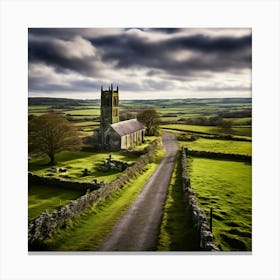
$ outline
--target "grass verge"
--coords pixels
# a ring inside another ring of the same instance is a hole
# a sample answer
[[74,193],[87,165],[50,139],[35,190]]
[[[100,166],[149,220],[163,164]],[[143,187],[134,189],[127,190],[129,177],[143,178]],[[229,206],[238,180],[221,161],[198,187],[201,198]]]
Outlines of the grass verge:
[[157,251],[195,251],[199,250],[199,239],[198,234],[193,228],[191,214],[186,208],[186,202],[183,195],[181,173],[182,175],[181,166],[178,153],[175,167],[173,172],[169,189],[164,209],[163,217],[160,230],[160,234],[158,240],[158,244]]

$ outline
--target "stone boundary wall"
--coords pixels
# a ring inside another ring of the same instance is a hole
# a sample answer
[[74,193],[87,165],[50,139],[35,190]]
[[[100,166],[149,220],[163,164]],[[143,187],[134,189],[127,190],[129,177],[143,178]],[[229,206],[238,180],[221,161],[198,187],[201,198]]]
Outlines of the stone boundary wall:
[[62,188],[70,189],[79,190],[85,191],[90,190],[90,191],[98,189],[105,185],[102,183],[84,182],[72,181],[62,180],[58,178],[52,178],[36,175],[30,172],[28,172],[28,182],[31,183],[41,184],[51,186]]
[[182,177],[182,185],[184,194],[187,204],[188,209],[191,211],[193,223],[198,232],[200,239],[200,248],[205,251],[220,251],[216,244],[214,242],[214,238],[209,226],[206,215],[204,210],[198,206],[196,199],[196,195],[191,188],[191,184],[190,179],[187,173],[186,162],[186,152],[184,146],[181,151],[181,155]]
[[157,151],[161,144],[160,140],[158,139],[152,142],[147,150],[147,153],[139,157],[139,159],[135,162],[133,166],[129,167],[117,178],[115,180],[96,190],[89,192],[75,200],[63,206],[53,209],[49,214],[47,211],[42,213],[42,214],[28,223],[28,236],[29,250],[35,250],[40,247],[43,241],[53,233],[57,229],[66,226],[68,221],[78,216],[82,212],[93,207],[91,206],[99,201],[107,198],[114,192],[124,187],[129,180],[136,177],[144,171],[146,165],[154,160]]
[[238,161],[252,162],[252,157],[248,155],[232,154],[231,154],[216,152],[203,151],[191,150],[185,148],[186,153],[189,155],[195,156],[198,157],[204,157],[216,159],[224,159]]
[[231,135],[223,135],[215,134],[214,136],[210,135],[199,135],[200,138],[209,139],[225,140],[229,140],[245,142],[252,142],[252,140],[248,138],[244,138],[247,136],[236,136],[229,134]]

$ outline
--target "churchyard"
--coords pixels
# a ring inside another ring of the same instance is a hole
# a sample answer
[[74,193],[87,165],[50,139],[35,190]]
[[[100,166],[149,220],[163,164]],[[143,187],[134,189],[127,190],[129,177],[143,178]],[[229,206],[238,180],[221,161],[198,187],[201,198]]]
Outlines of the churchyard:
[[[171,132],[176,135],[180,145],[194,151],[248,156],[250,158],[252,154],[251,99],[187,99],[183,100],[138,100],[121,101],[120,114],[121,121],[127,118],[135,117],[139,111],[148,107],[153,107],[160,113],[161,121],[160,125],[161,131]],[[191,180],[191,185],[197,196],[197,201],[205,210],[209,219],[209,209],[213,207],[213,232],[217,245],[224,251],[251,251],[251,213],[252,208],[251,165],[250,161],[244,162],[233,159],[216,159],[192,156],[188,156],[186,163]],[[115,170],[104,172],[98,169],[109,156],[108,152],[90,150],[90,144],[85,140],[91,136],[94,129],[99,127],[99,117],[100,113],[98,100],[76,100],[41,98],[29,98],[29,117],[50,112],[55,112],[63,115],[79,129],[81,138],[85,139],[83,150],[73,152],[62,152],[57,155],[57,167],[46,166],[47,160],[44,156],[29,157],[29,171],[41,176],[66,180],[89,182],[93,180],[110,182],[117,178],[122,172]],[[74,235],[78,238],[81,234],[90,235],[90,229],[95,229],[97,241],[102,239],[97,227],[103,225],[108,232],[116,220],[127,207],[139,192],[144,182],[151,174],[151,170],[155,170],[156,164],[153,164],[150,169],[145,171],[133,189],[125,188],[91,210],[98,214],[96,220],[85,215],[74,224]],[[187,247],[183,240],[183,235],[179,234],[183,218],[181,212],[183,203],[180,199],[180,182],[175,180],[177,171],[175,168],[173,176],[172,187],[168,194],[160,237],[158,250],[182,250]],[[29,219],[32,219],[47,209],[49,211],[70,201],[82,195],[79,191],[54,188],[32,184],[29,187]],[[76,247],[72,248],[69,228],[56,238],[49,242],[49,248],[67,250],[86,249],[89,242],[85,239],[77,243]],[[113,152],[112,157],[133,166],[139,156],[135,153]],[[156,137],[148,137],[146,143],[136,148],[137,153],[146,148]],[[225,122],[224,126],[217,123],[210,124],[207,120],[216,121],[215,117]],[[114,217],[110,219],[111,211],[117,211]],[[65,172],[61,172],[55,168],[63,168]],[[84,172],[85,168],[89,171],[85,176]],[[108,218],[108,224],[104,225]]]

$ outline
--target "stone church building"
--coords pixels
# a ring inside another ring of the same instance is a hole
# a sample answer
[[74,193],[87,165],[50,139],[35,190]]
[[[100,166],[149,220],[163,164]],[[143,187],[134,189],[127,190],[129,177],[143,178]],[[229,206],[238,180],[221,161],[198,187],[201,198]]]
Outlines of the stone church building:
[[104,149],[112,151],[116,151],[122,149],[127,149],[132,148],[144,142],[144,126],[136,119],[132,119],[119,122],[119,92],[118,87],[114,91],[112,83],[108,90],[103,90],[103,88],[101,85],[101,109],[100,124],[100,128],[94,131],[95,142],[97,142],[100,149]]

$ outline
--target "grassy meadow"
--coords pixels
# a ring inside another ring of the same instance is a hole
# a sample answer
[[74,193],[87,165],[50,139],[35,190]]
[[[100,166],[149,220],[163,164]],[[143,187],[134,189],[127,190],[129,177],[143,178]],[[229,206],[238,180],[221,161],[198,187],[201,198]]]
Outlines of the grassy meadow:
[[252,249],[251,244],[251,237],[252,225],[251,221],[252,207],[251,165],[247,163],[221,160],[217,160],[202,158],[194,158],[187,158],[187,167],[191,180],[191,185],[197,196],[198,203],[204,208],[209,218],[210,207],[213,207],[213,231],[216,242],[223,251],[249,251]]
[[28,220],[32,220],[38,216],[43,212],[47,210],[49,212],[54,208],[66,204],[72,200],[76,199],[82,195],[84,195],[84,192],[77,190],[73,190],[65,189],[61,190],[61,188],[43,185],[33,184],[29,184],[28,189]]
[[[181,124],[165,124],[160,127],[164,130],[167,130],[171,132],[178,133],[176,132],[186,133],[190,132],[193,133],[206,134],[211,135],[224,134],[224,132],[221,129],[214,126],[191,125]],[[233,126],[229,132],[228,130],[225,134],[228,134],[239,136],[244,136],[251,137],[252,132],[251,131],[251,127],[237,126]]]
[[197,140],[193,141],[179,141],[180,145],[187,147],[188,149],[200,151],[218,152],[221,153],[237,154],[246,155],[251,155],[252,153],[252,146],[251,142],[245,141],[222,140],[216,139],[212,139],[198,138]]
[[[47,164],[49,160],[47,157],[34,157],[29,160],[29,171],[33,172],[33,173],[37,175],[76,181],[75,180],[87,182],[93,181],[93,179],[98,179],[98,181],[103,181],[107,183],[115,179],[120,173],[119,171],[115,170],[111,170],[107,172],[101,171],[98,170],[98,167],[102,166],[106,159],[109,155],[109,152],[96,152],[74,151],[72,152],[68,151],[64,151],[57,154],[56,155],[57,164],[56,167],[66,168],[68,170],[65,172],[57,172],[51,167]],[[133,164],[137,160],[137,156],[134,154],[127,154],[119,152],[112,152],[111,154],[113,159],[124,161],[129,164]],[[86,167],[88,170],[89,174],[85,176],[83,175],[83,171]]]
[[[135,117],[139,111],[149,108],[154,108],[160,113],[160,126],[161,132],[171,132],[176,135],[181,145],[193,150],[248,155],[252,155],[252,120],[251,116],[252,102],[251,98],[234,98],[224,99],[212,98],[214,99],[148,100],[120,100],[120,120]],[[191,178],[192,187],[197,194],[199,203],[208,213],[211,206],[214,212],[213,231],[217,243],[223,251],[251,251],[251,213],[252,209],[251,200],[251,164],[240,162],[191,157],[187,159],[187,165]],[[114,194],[111,198],[96,205],[89,211],[73,222],[70,227],[60,231],[48,244],[48,250],[94,250],[135,198],[156,167],[157,163],[149,165],[146,171],[136,180],[131,180],[128,186]],[[94,180],[110,182],[121,174],[117,171],[102,172],[98,170],[109,154],[108,152],[90,152],[83,150],[72,152],[67,151],[56,154],[57,167],[67,168],[67,172],[60,173],[48,166],[48,157],[29,156],[29,171],[43,176],[88,182]],[[190,216],[185,210],[185,203],[182,197],[179,169],[178,163],[173,174],[164,210],[162,223],[158,240],[158,251],[187,251],[195,250],[195,246],[187,240],[194,240],[193,232],[187,230],[190,220]],[[100,109],[100,100],[80,100],[45,98],[29,98],[28,114],[29,118],[50,112],[57,113],[63,115],[74,125],[78,128],[81,138],[93,135],[93,130],[99,127]],[[80,192],[37,185],[29,185],[29,219],[36,217],[43,211],[52,209],[80,196]],[[112,157],[132,164],[139,158],[131,153],[113,152]],[[230,128],[224,128],[214,124],[200,123],[201,119],[208,120],[217,117],[222,121],[230,123]],[[155,137],[146,137],[147,141],[136,149],[144,149]],[[82,172],[85,167],[89,170],[89,174],[85,177]]]

